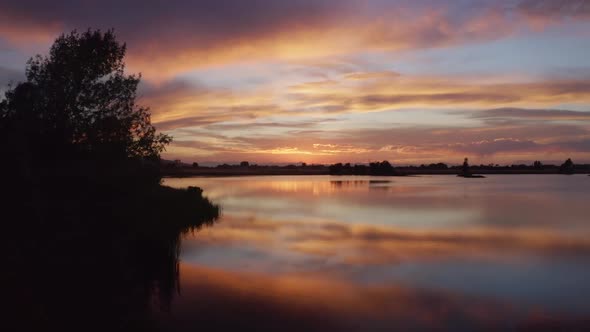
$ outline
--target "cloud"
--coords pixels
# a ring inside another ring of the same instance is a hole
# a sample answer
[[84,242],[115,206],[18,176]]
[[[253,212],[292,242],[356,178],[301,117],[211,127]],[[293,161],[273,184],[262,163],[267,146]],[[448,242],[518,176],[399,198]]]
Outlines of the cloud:
[[320,119],[311,120],[303,121],[277,122],[253,122],[231,123],[223,123],[213,124],[205,127],[208,129],[224,131],[231,130],[255,130],[261,128],[279,128],[302,129],[316,127],[329,122],[339,121],[339,119],[325,118]]
[[385,105],[391,105],[391,107],[402,107],[406,105],[411,106],[417,104],[426,104],[441,105],[473,103],[475,102],[495,104],[507,104],[520,101],[519,96],[514,96],[491,93],[479,93],[465,92],[463,93],[445,93],[393,95],[369,95],[363,96],[355,101],[355,105],[360,105],[366,108],[375,109],[380,109]]
[[497,121],[517,118],[557,120],[578,120],[587,118],[587,113],[563,110],[531,110],[517,107],[534,105],[551,106],[557,103],[577,103],[590,102],[590,80],[560,80],[514,83],[493,83],[481,82],[476,78],[404,76],[388,71],[378,72],[354,72],[329,80],[305,82],[280,89],[264,84],[251,89],[215,88],[179,80],[173,80],[158,84],[147,82],[141,93],[141,103],[150,106],[153,113],[153,119],[160,129],[166,130],[207,125],[211,128],[224,129],[254,127],[288,127],[288,120],[281,124],[265,119],[274,116],[280,116],[291,119],[291,124],[309,125],[308,120],[300,121],[300,117],[309,117],[332,118],[337,115],[351,113],[380,112],[408,108],[437,109],[443,108],[486,109],[491,107],[506,106],[482,112],[464,112],[467,117],[489,121]]
[[548,17],[571,18],[585,19],[590,17],[590,2],[583,0],[523,0],[517,6],[518,10],[523,13],[530,16],[547,18]]
[[19,81],[23,81],[25,78],[24,72],[1,66],[0,67],[0,89],[6,86],[11,83],[18,83]]
[[6,91],[11,85],[15,85],[19,82],[24,81],[25,77],[24,72],[1,66],[0,67],[0,101],[4,99],[4,95]]
[[556,143],[553,145],[559,149],[573,151],[582,151],[586,152],[590,151],[590,139],[582,139],[580,140],[573,141],[567,142],[562,142]]
[[500,108],[498,109],[494,109],[477,112],[469,112],[470,115],[475,118],[486,119],[513,119],[540,120],[553,121],[557,120],[568,121],[590,121],[590,112],[547,109],[533,109],[511,108]]
[[448,106],[488,108],[503,105],[529,106],[534,105],[552,105],[556,103],[578,102],[590,102],[590,80],[556,80],[515,83],[507,82],[491,83],[481,82],[476,78],[471,79],[444,77],[398,76],[392,79],[389,75],[387,79],[376,79],[369,82],[363,82],[355,84],[347,84],[346,80],[298,84],[291,87],[291,98],[297,101],[297,106],[306,107],[326,108],[332,112],[361,111],[372,112],[411,107],[434,108],[439,108]]
[[[590,138],[590,129],[573,123],[561,124],[550,122],[516,122],[484,124],[476,126],[460,127],[449,124],[434,126],[398,126],[371,128],[324,130],[319,127],[313,130],[301,130],[262,134],[245,126],[239,134],[223,131],[211,131],[204,127],[192,132],[189,136],[199,142],[209,138],[216,143],[207,154],[206,160],[215,161],[232,161],[246,159],[260,163],[271,162],[293,162],[304,161],[309,163],[318,162],[328,163],[343,162],[357,162],[364,163],[368,160],[390,160],[397,164],[415,164],[437,162],[460,162],[466,155],[475,161],[487,163],[491,160],[501,163],[511,163],[515,160],[559,160],[571,157],[581,162],[588,161],[588,142]],[[202,162],[204,157],[196,151],[192,154],[185,150],[188,156]],[[168,152],[176,154],[174,143]],[[185,142],[184,149],[190,149],[191,143]],[[200,148],[202,143],[194,143]]]
[[[590,104],[590,80],[582,69],[570,76],[555,75],[550,79],[524,77],[508,78],[471,75],[412,74],[416,69],[390,60],[394,51],[415,51],[490,41],[530,32],[529,28],[582,22],[588,19],[588,2],[571,0],[440,1],[380,0],[357,1],[301,0],[286,1],[264,0],[252,1],[230,0],[176,1],[168,3],[157,1],[57,1],[24,0],[0,2],[0,40],[14,48],[50,43],[57,34],[75,28],[115,28],[121,40],[128,42],[128,69],[145,73],[139,103],[150,107],[156,127],[176,137],[165,157],[226,160],[249,158],[270,162],[284,161],[329,162],[347,161],[362,162],[372,158],[414,163],[455,160],[465,153],[496,157],[500,160],[527,159],[534,153],[545,153],[558,160],[568,154],[582,160],[588,159],[586,144],[589,137],[586,113],[559,108]],[[433,122],[425,126],[420,115],[410,115],[399,124],[387,118],[402,119],[395,112],[408,109],[427,111]],[[20,74],[1,67],[0,80],[18,78]]]
[[344,76],[344,79],[355,80],[359,80],[380,79],[387,79],[396,78],[400,76],[400,74],[396,72],[390,71],[378,71],[374,72],[357,72],[349,73]]
[[558,24],[565,17],[586,17],[587,5],[580,1],[572,1],[559,5],[557,1],[523,1],[518,7],[509,6],[513,1],[472,3],[458,5],[452,1],[408,1],[386,2],[378,0],[360,1],[347,0],[336,3],[328,0],[300,0],[286,1],[264,0],[253,2],[234,0],[176,1],[164,4],[158,1],[69,1],[22,0],[1,2],[0,7],[0,35],[16,44],[31,41],[49,43],[57,33],[75,28],[116,28],[122,40],[129,42],[129,62],[132,68],[143,72],[154,80],[171,77],[186,70],[207,66],[251,60],[270,59],[296,60],[371,51],[433,48],[501,38],[517,33],[523,24],[518,16],[542,15],[545,19]]
[[[590,84],[586,81],[557,80],[551,81],[515,83],[488,83],[462,78],[409,76],[388,71],[378,72],[365,72],[353,71],[350,75],[340,72],[330,81],[313,81],[281,89],[263,85],[250,89],[219,88],[179,79],[157,84],[147,81],[141,87],[139,103],[151,107],[153,121],[157,128],[173,135],[176,140],[165,153],[168,158],[190,159],[203,162],[202,158],[218,161],[232,161],[246,158],[260,162],[356,162],[371,159],[388,159],[414,163],[460,160],[459,154],[470,153],[482,156],[521,152],[551,151],[555,159],[561,159],[566,151],[584,153],[579,142],[589,135],[588,130],[571,122],[587,119],[587,113],[563,110],[527,109],[512,107],[480,111],[476,109],[503,104],[509,105],[550,104],[557,102],[590,100]],[[369,128],[359,128],[346,118],[347,114],[356,114],[372,112],[392,112],[407,107],[419,107],[424,109],[453,108],[471,109],[460,111],[440,111],[442,116],[450,115],[447,121],[427,126],[399,125],[380,123],[368,124]],[[458,126],[453,123],[458,116],[472,120],[471,126]],[[338,148],[316,148],[321,145],[332,145]],[[513,138],[514,142],[500,142],[504,138]],[[543,119],[547,123],[541,126],[535,123]],[[566,125],[559,121],[570,121]]]
[[543,146],[538,144],[533,141],[508,138],[499,138],[492,140],[488,140],[466,143],[460,143],[450,144],[449,148],[454,151],[466,154],[473,154],[485,156],[486,155],[492,155],[501,152],[513,152],[517,151],[524,152],[538,152],[543,150]]
[[245,119],[253,120],[258,118],[281,112],[280,106],[273,104],[272,96],[268,92],[256,93],[235,92],[231,89],[221,88],[211,88],[181,80],[173,80],[157,84],[148,82],[141,88],[139,101],[141,104],[149,106],[152,112],[152,120],[160,130],[170,130],[180,128],[208,125],[225,121]]

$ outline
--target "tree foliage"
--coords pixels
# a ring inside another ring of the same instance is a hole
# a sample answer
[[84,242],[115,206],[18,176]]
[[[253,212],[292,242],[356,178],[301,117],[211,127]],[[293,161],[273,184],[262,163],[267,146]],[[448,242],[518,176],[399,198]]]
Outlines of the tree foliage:
[[569,157],[560,167],[559,169],[560,173],[569,174],[573,174],[575,171],[575,166],[573,162]]
[[113,31],[88,30],[82,33],[75,31],[57,38],[47,56],[37,55],[29,60],[26,69],[26,81],[8,89],[0,106],[0,130],[23,149],[42,161],[54,159],[87,159],[118,160],[128,158],[140,158],[157,159],[171,139],[168,135],[157,133],[151,122],[149,109],[136,104],[137,89],[141,75],[126,75],[124,60],[126,45],[118,42]]
[[387,160],[380,162],[372,162],[368,165],[357,165],[359,164],[353,166],[349,163],[344,164],[340,163],[334,164],[329,166],[329,173],[332,175],[361,175],[384,176],[390,176],[401,175]]

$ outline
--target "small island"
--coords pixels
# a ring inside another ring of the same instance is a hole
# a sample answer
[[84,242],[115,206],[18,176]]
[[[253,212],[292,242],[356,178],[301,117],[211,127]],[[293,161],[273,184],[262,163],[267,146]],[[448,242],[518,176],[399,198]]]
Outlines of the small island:
[[460,172],[457,176],[459,177],[468,178],[484,178],[486,177],[482,175],[472,174],[468,161],[468,158],[465,158],[462,166],[461,173]]

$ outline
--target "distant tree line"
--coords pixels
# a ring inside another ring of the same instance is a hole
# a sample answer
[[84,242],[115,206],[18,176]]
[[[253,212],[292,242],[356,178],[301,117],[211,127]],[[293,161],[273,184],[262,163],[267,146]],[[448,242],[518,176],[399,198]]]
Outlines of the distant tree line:
[[349,163],[344,164],[340,163],[334,164],[329,166],[329,175],[365,175],[384,176],[388,176],[403,175],[398,171],[387,161],[383,161],[381,162],[372,162],[368,165],[358,164],[352,165]]
[[543,173],[554,173],[569,174],[590,172],[590,164],[575,165],[569,157],[561,166],[556,165],[544,164],[540,161],[534,161],[532,165],[520,164],[505,165],[491,164],[469,165],[466,157],[464,164],[450,166],[444,163],[438,163],[424,164],[417,166],[398,166],[394,168],[388,161],[368,163],[368,165],[364,164],[338,163],[328,166],[329,174],[332,175],[403,175],[415,173],[423,173],[428,172],[446,174],[463,174],[468,175],[475,172],[508,173],[520,172]]
[[545,164],[537,160],[530,164],[520,164],[504,165],[494,164],[464,165],[449,165],[442,162],[418,165],[394,166],[388,161],[374,162],[367,164],[337,163],[329,165],[304,163],[281,165],[260,165],[248,161],[232,164],[225,163],[214,166],[205,166],[196,162],[190,163],[184,163],[179,160],[162,160],[161,165],[169,174],[195,171],[200,173],[207,172],[218,174],[224,172],[246,174],[255,173],[262,174],[266,171],[278,172],[282,170],[287,171],[296,171],[311,174],[352,175],[366,175],[389,176],[416,174],[455,174],[486,173],[510,174],[517,173],[545,173],[549,174],[556,173],[568,174],[581,173],[590,173],[590,164],[575,164],[569,159],[560,165]]
[[305,163],[294,164],[280,165],[260,165],[252,163],[248,161],[243,161],[238,164],[231,164],[225,163],[210,167],[202,165],[197,162],[188,163],[184,163],[180,160],[177,159],[172,161],[168,160],[161,160],[161,167],[166,168],[193,168],[208,169],[212,168],[219,169],[249,169],[253,170],[262,169],[305,169],[314,170],[323,169],[327,167],[327,166],[320,164],[311,164],[309,165]]

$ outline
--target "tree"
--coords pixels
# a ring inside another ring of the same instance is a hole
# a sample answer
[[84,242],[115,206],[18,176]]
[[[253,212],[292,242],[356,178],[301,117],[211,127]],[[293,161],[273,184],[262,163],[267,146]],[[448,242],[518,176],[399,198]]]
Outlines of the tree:
[[7,91],[0,107],[0,128],[4,133],[2,140],[18,141],[19,148],[28,151],[39,160],[66,159],[119,160],[128,158],[157,159],[171,139],[168,135],[158,134],[151,123],[149,109],[136,104],[136,93],[141,75],[125,75],[124,58],[127,46],[118,42],[113,31],[88,30],[82,33],[75,31],[57,38],[47,56],[38,55],[29,60],[26,69],[26,80]]
[[243,161],[240,163],[240,167],[249,167],[250,165],[248,161]]
[[343,171],[343,164],[341,163],[337,163],[329,166],[329,174],[332,175],[342,175]]
[[389,162],[385,160],[386,161],[370,163],[369,166],[369,175],[376,175],[383,176],[396,175],[396,172],[394,168]]
[[437,164],[431,163],[431,164],[427,166],[423,165],[426,167],[430,169],[442,169],[440,170],[448,169],[448,166],[446,164],[442,163],[435,163]]
[[574,165],[573,161],[569,158],[560,166],[559,172],[565,174],[573,174],[574,172]]

